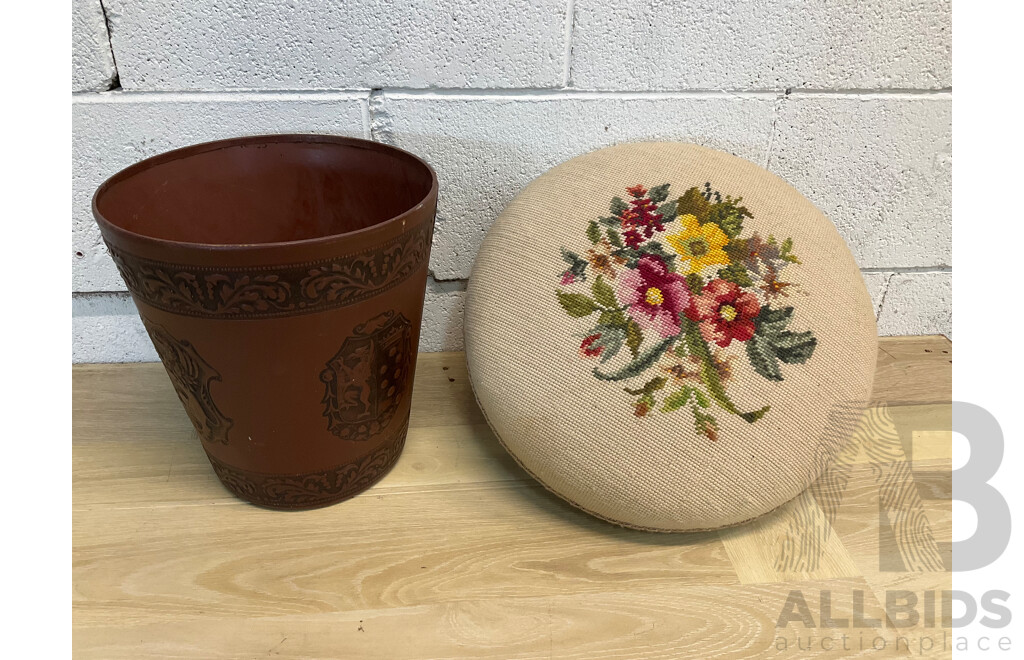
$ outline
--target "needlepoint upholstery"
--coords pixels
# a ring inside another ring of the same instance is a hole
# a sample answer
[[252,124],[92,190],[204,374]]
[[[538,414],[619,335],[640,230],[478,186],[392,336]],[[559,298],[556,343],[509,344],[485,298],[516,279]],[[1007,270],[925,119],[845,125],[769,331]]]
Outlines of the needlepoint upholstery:
[[854,432],[872,390],[877,340],[872,303],[854,259],[836,228],[815,206],[781,178],[746,160],[704,147],[679,143],[630,143],[598,150],[563,163],[534,180],[510,203],[490,229],[476,257],[466,296],[465,335],[469,373],[479,404],[499,440],[522,467],[554,493],[587,512],[620,525],[654,531],[708,530],[737,524],[769,512],[797,495],[817,478]]

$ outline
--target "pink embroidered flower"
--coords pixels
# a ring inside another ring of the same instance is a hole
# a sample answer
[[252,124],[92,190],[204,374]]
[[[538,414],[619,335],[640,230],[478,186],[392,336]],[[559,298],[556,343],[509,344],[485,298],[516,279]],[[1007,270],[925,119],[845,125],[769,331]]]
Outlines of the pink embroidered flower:
[[574,274],[570,271],[567,271],[562,274],[560,282],[561,286],[566,286],[570,285],[574,283],[576,278]]
[[593,348],[593,343],[597,341],[602,337],[601,333],[597,333],[584,338],[580,346],[580,355],[585,358],[590,358],[599,357],[606,347],[603,344]]
[[617,296],[621,303],[628,305],[628,313],[640,327],[655,330],[663,339],[680,333],[680,314],[690,304],[690,296],[685,277],[678,274],[669,272],[664,260],[655,255],[646,255],[640,258],[635,269],[624,271],[619,278]]
[[704,339],[709,342],[714,342],[721,347],[727,347],[733,340],[744,342],[752,338],[755,331],[754,319],[760,312],[760,304],[755,295],[743,291],[734,283],[718,278],[706,284],[700,295],[692,298],[686,314],[691,320],[699,322],[700,331]]

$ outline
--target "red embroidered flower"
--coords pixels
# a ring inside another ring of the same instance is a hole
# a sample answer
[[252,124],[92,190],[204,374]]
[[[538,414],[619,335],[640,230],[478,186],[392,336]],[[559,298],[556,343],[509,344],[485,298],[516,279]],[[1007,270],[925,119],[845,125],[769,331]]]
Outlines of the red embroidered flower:
[[637,248],[645,240],[642,233],[634,228],[631,228],[623,233],[623,240],[626,245],[631,248]]
[[599,357],[606,347],[603,345],[593,347],[594,342],[598,341],[601,337],[601,333],[597,333],[584,338],[580,346],[580,355],[585,358]]
[[654,255],[645,255],[639,259],[636,269],[624,271],[618,281],[617,298],[624,304],[628,305],[628,313],[642,328],[655,330],[664,338],[676,335],[680,332],[680,314],[690,302],[690,296],[685,277],[678,274],[669,272],[664,260]]
[[664,231],[665,228],[661,221],[663,216],[654,212],[657,208],[656,204],[646,197],[648,190],[639,184],[626,189],[633,198],[626,209],[620,215],[624,232],[623,239],[627,246],[635,248],[641,244],[644,240],[652,237],[654,231]]
[[714,342],[724,349],[734,340],[743,342],[752,338],[755,331],[754,319],[760,312],[760,304],[755,295],[743,291],[734,283],[717,278],[706,285],[699,296],[693,296],[685,314],[692,320],[699,322],[700,331],[705,341]]

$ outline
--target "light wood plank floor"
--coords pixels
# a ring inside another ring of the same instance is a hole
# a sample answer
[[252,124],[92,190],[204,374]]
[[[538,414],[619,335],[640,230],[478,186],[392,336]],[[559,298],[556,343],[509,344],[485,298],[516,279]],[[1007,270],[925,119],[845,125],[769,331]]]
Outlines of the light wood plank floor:
[[[885,615],[885,602],[898,589],[915,593],[920,611],[927,593],[952,588],[945,569],[951,537],[951,342],[939,336],[881,339],[872,423],[857,437],[826,479],[775,513],[738,528],[713,533],[660,535],[621,529],[578,512],[537,485],[508,458],[491,434],[474,402],[461,353],[420,355],[407,448],[395,468],[378,486],[351,501],[316,511],[280,513],[256,508],[233,498],[218,482],[160,364],[75,366],[73,370],[73,641],[76,657],[87,658],[519,658],[605,659],[898,656],[949,657],[952,630],[922,614],[916,625]],[[788,598],[795,620],[776,628]],[[802,599],[816,627],[805,628],[797,601]],[[821,601],[827,601],[834,627],[822,627]]]

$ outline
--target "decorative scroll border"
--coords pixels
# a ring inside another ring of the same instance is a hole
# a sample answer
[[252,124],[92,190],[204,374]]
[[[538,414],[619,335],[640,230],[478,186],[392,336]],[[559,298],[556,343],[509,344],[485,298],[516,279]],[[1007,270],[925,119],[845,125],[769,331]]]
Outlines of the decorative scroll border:
[[408,420],[384,445],[360,460],[315,473],[282,476],[246,471],[230,466],[208,454],[215,473],[225,486],[239,497],[258,505],[281,509],[312,508],[329,504],[354,496],[372,485],[391,469],[399,457],[404,446],[408,429]]
[[383,244],[362,252],[326,260],[281,266],[215,267],[175,264],[146,259],[123,251],[107,243],[108,250],[128,288],[137,299],[148,305],[175,314],[218,319],[246,319],[287,316],[319,312],[351,305],[391,289],[406,279],[429,259],[433,224],[427,221]]

